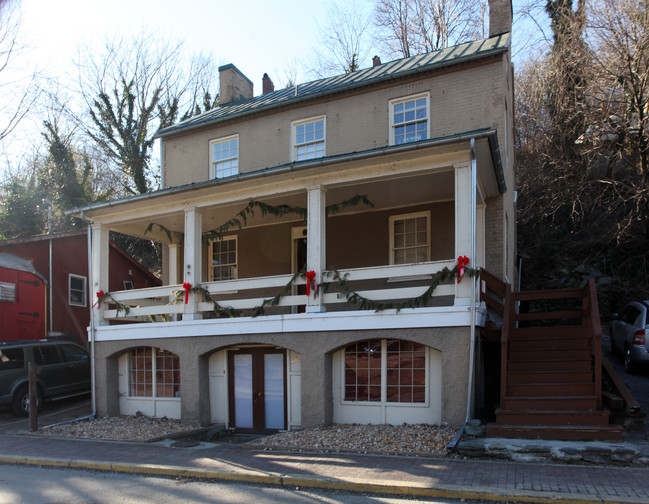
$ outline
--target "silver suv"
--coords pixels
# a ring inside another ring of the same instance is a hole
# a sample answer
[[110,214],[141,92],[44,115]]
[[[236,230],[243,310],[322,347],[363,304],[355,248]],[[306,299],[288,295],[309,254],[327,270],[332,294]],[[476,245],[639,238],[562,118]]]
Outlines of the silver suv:
[[37,377],[38,409],[44,400],[59,399],[89,392],[91,384],[90,363],[89,355],[84,348],[73,343],[64,342],[29,341],[27,342],[0,342],[0,404],[10,404],[14,413],[19,416],[25,416],[29,414],[28,361],[34,362],[37,367]]
[[649,311],[649,301],[634,301],[627,304],[619,315],[614,313],[610,325],[610,349],[611,353],[621,352],[624,358],[624,367],[628,374],[635,371],[639,364],[649,363],[649,321],[646,319]]

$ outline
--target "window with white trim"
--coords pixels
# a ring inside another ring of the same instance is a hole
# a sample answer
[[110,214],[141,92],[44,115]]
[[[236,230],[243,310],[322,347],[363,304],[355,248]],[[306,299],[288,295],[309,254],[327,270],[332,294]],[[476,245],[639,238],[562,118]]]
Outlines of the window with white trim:
[[359,342],[346,347],[344,357],[344,400],[352,402],[419,403],[426,403],[427,354],[425,345],[411,341],[399,340],[376,339]]
[[84,307],[86,306],[87,292],[87,278],[84,276],[69,274],[69,304],[72,306],[79,306]]
[[293,161],[300,161],[323,157],[325,156],[326,138],[326,125],[325,116],[322,116],[298,121],[292,122],[293,154]]
[[389,103],[390,113],[390,144],[395,145],[428,139],[430,135],[429,122],[429,93],[391,100]]
[[229,137],[210,141],[210,178],[224,178],[238,174],[238,152],[239,138],[237,134]]
[[419,212],[417,213],[407,214],[392,216],[389,219],[389,227],[390,237],[389,241],[390,251],[389,264],[405,264],[426,262],[430,260],[430,212]]
[[230,280],[238,278],[237,249],[237,236],[228,236],[216,241],[211,242],[209,276],[210,281]]
[[169,398],[180,397],[180,365],[178,356],[165,350],[151,347],[139,347],[132,350],[129,354],[129,397],[164,397]]

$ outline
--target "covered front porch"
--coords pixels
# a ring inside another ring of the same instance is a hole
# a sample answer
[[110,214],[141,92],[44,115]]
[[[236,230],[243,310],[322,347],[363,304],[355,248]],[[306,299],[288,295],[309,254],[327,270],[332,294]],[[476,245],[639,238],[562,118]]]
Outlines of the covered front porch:
[[[490,212],[489,199],[503,191],[494,133],[479,134],[304,162],[166,190],[84,209],[84,217],[92,221],[92,290],[94,301],[93,328],[96,341],[204,334],[242,334],[308,331],[316,320],[320,330],[346,330],[394,327],[388,316],[399,312],[399,327],[469,326],[472,283],[466,280],[459,282],[455,271],[459,256],[469,256],[468,268],[475,269],[486,264],[486,227],[502,226],[498,205]],[[164,258],[162,287],[108,292],[108,237],[111,230],[162,243]]]

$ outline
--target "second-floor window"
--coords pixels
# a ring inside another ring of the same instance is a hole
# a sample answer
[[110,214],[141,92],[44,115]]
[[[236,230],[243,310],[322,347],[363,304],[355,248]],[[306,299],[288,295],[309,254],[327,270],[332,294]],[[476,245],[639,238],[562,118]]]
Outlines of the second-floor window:
[[398,215],[390,217],[390,264],[404,264],[425,262],[430,260],[430,212],[419,212],[410,214]]
[[69,274],[69,304],[73,306],[79,306],[86,307],[87,289],[87,280],[85,276],[81,276],[72,274]]
[[325,128],[326,122],[324,116],[293,122],[293,161],[300,161],[323,157],[325,156],[326,135]]
[[391,123],[390,144],[395,145],[422,140],[429,138],[429,100],[428,93],[414,96],[392,100],[390,102],[390,119]]
[[238,278],[237,249],[237,236],[230,236],[224,237],[220,240],[211,242],[211,252],[210,256],[211,262],[209,270],[209,281],[231,280]]
[[238,174],[238,135],[210,141],[210,157],[211,161],[210,170],[210,178],[223,178]]

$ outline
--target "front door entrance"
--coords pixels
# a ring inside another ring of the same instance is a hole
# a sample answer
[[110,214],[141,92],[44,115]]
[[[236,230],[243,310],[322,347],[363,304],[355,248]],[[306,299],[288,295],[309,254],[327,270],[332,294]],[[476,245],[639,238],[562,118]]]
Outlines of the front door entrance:
[[286,354],[284,350],[267,347],[235,349],[228,352],[230,412],[229,425],[239,431],[263,433],[286,429],[286,388],[285,384],[286,368]]

